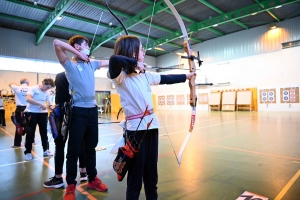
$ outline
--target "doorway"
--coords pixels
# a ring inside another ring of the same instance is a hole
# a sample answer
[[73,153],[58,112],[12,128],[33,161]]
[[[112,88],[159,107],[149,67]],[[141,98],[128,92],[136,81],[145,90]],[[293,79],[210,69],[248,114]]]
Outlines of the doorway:
[[111,113],[111,92],[109,91],[96,91],[95,96],[98,107],[98,112],[102,114],[103,113]]

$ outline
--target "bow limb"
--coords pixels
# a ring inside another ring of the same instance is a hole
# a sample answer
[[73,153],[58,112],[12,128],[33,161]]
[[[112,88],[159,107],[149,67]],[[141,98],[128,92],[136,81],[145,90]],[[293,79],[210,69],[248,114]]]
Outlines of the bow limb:
[[[178,154],[178,164],[180,167],[182,155],[187,144],[191,136],[195,121],[197,99],[196,92],[195,76],[194,76],[189,80],[190,94],[190,104],[192,108],[191,120],[190,127],[188,132]],[[189,41],[187,31],[182,19],[179,14],[175,8],[169,0],[164,0],[176,18],[181,28],[184,40],[183,46],[188,58],[191,58],[192,54],[192,50]],[[195,64],[194,63],[192,59],[188,59],[189,67],[190,72],[196,72]]]
[[125,26],[122,22],[111,10],[108,4],[107,0],[104,2],[106,2],[106,6],[111,14],[116,18],[123,28],[126,34],[127,36],[128,34],[128,32]]

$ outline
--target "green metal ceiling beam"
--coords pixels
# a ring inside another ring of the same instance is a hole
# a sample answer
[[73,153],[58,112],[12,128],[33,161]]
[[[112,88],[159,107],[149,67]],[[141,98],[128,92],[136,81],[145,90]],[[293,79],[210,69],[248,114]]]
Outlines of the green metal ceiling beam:
[[[210,28],[206,29],[221,36],[225,35],[221,32],[212,28]],[[192,23],[196,23],[197,22],[185,16],[181,15],[180,16],[181,18]],[[171,10],[167,9],[169,10],[167,10],[165,11],[171,14],[173,14]],[[202,41],[200,43],[203,41],[199,40]]]
[[36,45],[38,45],[39,44],[46,33],[56,21],[58,19],[56,18],[62,15],[62,13],[76,0],[62,0],[56,7],[54,11],[50,14],[43,24],[39,29],[37,33],[36,34]]
[[[40,10],[48,12],[53,12],[53,9],[52,9],[37,5],[33,5],[35,4],[29,2],[25,2],[21,0],[7,0],[7,1],[21,5]],[[66,13],[64,13],[60,16],[66,17],[77,20],[96,25],[98,25],[98,22],[73,15]],[[85,3],[96,8],[97,8],[108,11],[107,7],[102,6],[88,1],[86,0],[77,0],[83,3]],[[151,26],[164,31],[167,32],[171,33],[174,31],[154,24],[152,22]],[[113,10],[113,12],[119,15],[127,18],[131,18],[132,16]],[[135,33],[130,31],[128,31],[130,34],[135,35],[142,38],[148,38],[148,36],[140,34]],[[106,24],[100,23],[99,26],[104,27],[109,29],[113,28],[113,27]],[[167,44],[169,45],[178,48],[180,47],[180,45],[171,43]],[[190,38],[193,40],[199,42],[201,42],[202,41],[195,38]],[[150,26],[150,23],[145,21],[142,22],[142,23]],[[149,39],[154,41],[157,38],[150,38],[149,36]]]
[[[212,9],[220,14],[226,14],[218,8],[216,7],[204,0],[197,0],[202,3],[208,7]],[[239,20],[234,20],[232,21],[246,29],[249,29],[249,27],[244,24],[243,23],[238,21]]]
[[[42,24],[44,23],[37,21],[28,19],[15,16],[6,14],[0,13],[0,17],[2,17],[6,18],[23,22],[40,26],[44,25]],[[94,37],[94,34],[89,33],[76,30],[67,28],[54,25],[50,28],[56,29],[62,31],[70,32],[71,33],[81,35],[88,37]],[[135,35],[142,38],[147,38],[147,36],[139,34],[134,32],[130,32],[131,35]],[[177,48],[181,48],[181,46],[176,44],[170,44]],[[148,38],[154,41],[156,39],[154,38]],[[117,40],[113,39],[111,41],[115,42]],[[156,51],[160,51],[158,50],[153,50]]]
[[[93,7],[103,10],[108,11],[107,7],[102,6],[98,4],[90,2],[86,0],[78,0],[79,2],[84,3]],[[134,16],[129,15],[119,11],[111,9],[113,13],[119,16],[126,17],[124,18],[130,19]],[[152,24],[151,26],[164,31],[172,33],[173,31],[166,28],[162,27],[158,25]],[[150,26],[150,23],[146,21],[144,21],[140,22],[146,25]],[[152,2],[151,2],[152,4],[154,3]]]
[[[294,3],[299,2],[300,0],[286,0],[282,3],[278,0],[266,0],[259,3],[249,6],[227,13],[225,13],[216,17],[200,22],[191,25],[186,27],[189,32],[195,32],[211,27],[216,24],[222,24],[226,23],[242,18],[252,15],[254,13],[259,13],[264,12],[267,10],[272,9],[278,6],[282,5],[282,6]],[[163,37],[153,42],[148,44],[148,48],[153,48],[158,45],[167,43],[171,41],[181,37],[182,35],[181,29],[177,31]],[[262,5],[265,7],[261,8],[261,6]]]
[[225,35],[221,32],[217,30],[210,27],[206,29],[221,36]]
[[37,9],[37,7],[40,11],[41,10],[49,12],[50,12],[54,11],[50,9],[42,6],[32,4],[34,3],[32,2],[28,2],[27,0],[27,2],[19,0],[6,0],[6,1],[14,3],[25,6]]
[[[150,17],[151,17],[153,8],[151,7],[148,8],[142,11],[135,16],[131,17],[130,19],[125,22],[123,22],[125,27],[128,29],[136,25]],[[118,26],[118,27],[113,29],[107,33],[100,37],[102,38],[100,39],[95,40],[94,46],[90,48],[92,52],[98,48],[104,43],[108,41],[124,31],[122,26]],[[156,4],[153,15],[154,15],[167,9],[168,9],[168,7],[164,2],[163,0]],[[184,0],[171,0],[172,5],[176,5],[182,2]]]
[[[4,14],[0,13],[0,17],[2,17],[15,20],[36,25],[42,26],[44,24],[41,22],[32,20],[24,18],[19,17],[6,14]],[[78,34],[90,37],[91,37],[95,36],[93,34],[80,31],[79,31],[72,29],[67,28],[54,25],[51,28],[72,33]]]
[[[272,11],[268,10],[265,12],[268,12],[269,15],[279,22],[280,20]],[[258,0],[255,0],[255,2],[260,3]],[[260,4],[261,7],[264,8],[263,5]]]
[[[201,40],[194,38],[190,38],[190,40],[197,41],[195,42],[202,43],[202,40]],[[182,48],[181,44],[180,46],[179,44],[180,48]],[[171,43],[168,43],[169,46]]]

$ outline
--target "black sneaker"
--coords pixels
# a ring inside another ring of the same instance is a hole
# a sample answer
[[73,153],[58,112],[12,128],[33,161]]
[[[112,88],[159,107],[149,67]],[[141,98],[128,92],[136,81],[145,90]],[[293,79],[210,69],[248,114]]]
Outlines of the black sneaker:
[[47,188],[59,188],[64,186],[64,183],[62,178],[57,178],[54,176],[55,177],[51,177],[49,181],[44,182],[43,186]]
[[80,173],[80,181],[87,181],[87,173]]

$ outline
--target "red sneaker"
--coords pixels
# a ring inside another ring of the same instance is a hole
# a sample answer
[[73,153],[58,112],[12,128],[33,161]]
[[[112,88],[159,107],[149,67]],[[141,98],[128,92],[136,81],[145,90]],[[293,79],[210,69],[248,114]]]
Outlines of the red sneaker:
[[64,196],[64,200],[75,200],[75,184],[69,184],[67,188]]
[[94,181],[88,183],[87,187],[91,189],[94,189],[101,192],[105,192],[109,189],[108,188],[103,182],[102,184],[102,181],[96,176],[94,180]]

